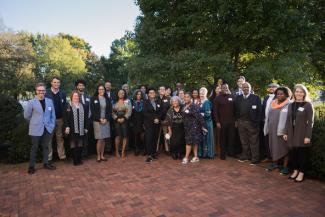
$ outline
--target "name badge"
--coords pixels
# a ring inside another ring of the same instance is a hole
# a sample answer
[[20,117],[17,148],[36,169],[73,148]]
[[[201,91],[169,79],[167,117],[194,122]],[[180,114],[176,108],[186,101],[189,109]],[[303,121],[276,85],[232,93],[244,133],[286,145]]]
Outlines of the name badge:
[[257,106],[256,105],[252,105],[252,109],[257,109]]
[[203,106],[203,104],[200,104],[201,109]]
[[63,98],[62,101],[61,99],[62,103],[64,102]]
[[288,112],[288,111],[287,107],[286,109],[283,109],[282,112]]
[[168,100],[166,99],[164,99],[163,102],[168,102]]
[[131,107],[134,109],[135,107],[136,106]]
[[203,116],[204,116],[204,113],[199,113]]
[[189,110],[187,109],[186,108],[185,113],[189,113]]
[[300,112],[304,111],[304,108],[302,107],[300,107],[299,106],[298,111],[302,111]]
[[160,104],[157,104],[158,109],[160,106]]
[[97,99],[96,101],[95,99],[94,103],[98,103]]
[[233,99],[232,98],[228,98],[228,101],[233,101]]
[[85,98],[87,99],[85,100],[89,102],[91,100],[89,98]]
[[48,110],[51,111],[52,109],[52,107],[48,107]]

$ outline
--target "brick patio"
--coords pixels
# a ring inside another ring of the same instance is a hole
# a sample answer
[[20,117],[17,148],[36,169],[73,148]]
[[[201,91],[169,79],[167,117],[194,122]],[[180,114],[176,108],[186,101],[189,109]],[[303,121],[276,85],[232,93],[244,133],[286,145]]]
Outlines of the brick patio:
[[59,168],[55,171],[38,169],[35,175],[27,175],[27,164],[11,165],[0,165],[0,216],[39,216],[43,217],[54,216],[80,217],[85,216],[95,217],[116,216],[151,216],[193,216],[197,217],[210,216],[225,216],[301,217],[325,217],[325,183],[313,180],[307,180],[300,184],[295,183],[276,172],[270,173],[265,171],[262,166],[251,166],[247,163],[239,163],[234,158],[226,161],[216,160],[203,160],[197,164],[184,166],[164,155],[150,165],[144,164],[144,157],[136,157],[129,155],[128,159],[124,161],[111,157],[107,162],[97,163],[94,158],[87,160],[83,166],[75,167],[70,164],[61,162],[55,164]]

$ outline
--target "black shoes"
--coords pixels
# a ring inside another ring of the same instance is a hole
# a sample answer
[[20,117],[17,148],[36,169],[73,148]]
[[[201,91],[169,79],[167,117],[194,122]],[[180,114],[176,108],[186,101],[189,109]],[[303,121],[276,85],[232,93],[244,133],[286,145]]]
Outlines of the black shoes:
[[28,170],[28,174],[32,174],[31,175],[35,173],[35,168],[33,167],[29,167]]
[[45,164],[42,166],[46,169],[50,170],[54,170],[57,168],[53,165],[48,163],[46,164]]
[[153,159],[150,155],[145,161],[145,163],[150,163],[154,160]]

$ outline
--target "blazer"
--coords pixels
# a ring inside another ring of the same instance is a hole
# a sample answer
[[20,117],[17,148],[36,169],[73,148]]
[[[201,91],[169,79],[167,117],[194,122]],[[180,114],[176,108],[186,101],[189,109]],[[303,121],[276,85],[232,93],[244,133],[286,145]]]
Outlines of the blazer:
[[[59,90],[58,94],[59,94],[61,101],[60,105],[61,107],[62,112],[67,102],[66,99],[66,93],[64,91],[60,90]],[[47,89],[45,94],[45,98],[46,97],[50,99],[53,100],[53,94],[51,89]]]
[[[72,108],[70,104],[68,103],[67,103],[63,111],[63,125],[62,129],[64,134],[66,128],[69,127],[70,129],[70,135],[74,133],[75,132],[74,119]],[[88,130],[88,120],[89,120],[88,116],[88,112],[85,108],[85,107],[81,102],[80,104],[82,107],[83,105],[84,113],[84,129],[87,130]]]
[[[101,115],[100,102],[98,96],[91,97],[90,104],[91,120],[96,122],[100,122]],[[106,105],[105,118],[109,122],[112,116],[112,107],[111,103],[108,98],[104,97],[106,101]]]
[[314,110],[312,105],[310,102],[306,102],[306,104],[302,107],[298,109],[296,117],[295,127],[293,129],[292,107],[292,103],[289,104],[288,108],[288,112],[286,124],[285,133],[288,137],[288,146],[292,148],[293,147],[304,147],[311,146],[311,143],[307,144],[304,144],[304,138],[308,138],[311,139],[312,135],[312,131],[314,120]]
[[[82,98],[81,95],[79,95],[80,99],[79,98],[80,103],[81,103],[83,104],[85,113],[87,113],[87,117],[89,117],[90,107],[90,100],[91,98],[85,91],[84,95],[84,99],[85,103],[82,102]],[[65,107],[66,109],[66,106]]]
[[[247,100],[248,100],[249,111],[250,117],[250,121],[254,123],[255,124],[259,124],[261,120],[262,114],[262,106],[260,97],[254,94],[250,94]],[[235,101],[236,115],[236,120],[238,120],[240,116],[241,112],[241,104],[244,99],[244,96],[242,95],[238,95],[240,96],[237,96]]]
[[42,136],[44,133],[44,129],[45,129],[51,134],[53,131],[55,127],[55,123],[56,119],[54,107],[52,100],[48,98],[45,98],[45,110],[44,112],[41,104],[37,98],[36,97],[33,99],[28,101],[28,103],[24,111],[24,118],[29,121],[29,135],[32,136]]
[[164,121],[166,119],[167,113],[170,107],[170,99],[169,99],[165,96],[162,98],[159,97],[161,96],[158,96],[157,101],[161,106],[161,120]]
[[161,104],[159,104],[157,100],[155,100],[156,104],[156,111],[154,108],[151,103],[149,99],[148,99],[144,101],[143,110],[144,122],[144,126],[147,128],[154,126],[154,119],[158,119],[161,120]]

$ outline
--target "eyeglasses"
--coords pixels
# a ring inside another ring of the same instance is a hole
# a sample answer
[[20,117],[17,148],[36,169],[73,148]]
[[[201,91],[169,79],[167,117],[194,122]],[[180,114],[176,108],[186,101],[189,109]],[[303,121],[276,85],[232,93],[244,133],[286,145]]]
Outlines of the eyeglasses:
[[35,90],[38,92],[45,92],[45,90]]
[[106,89],[101,88],[99,89],[98,90],[98,91],[102,91]]

